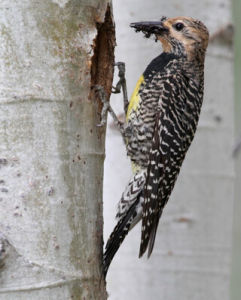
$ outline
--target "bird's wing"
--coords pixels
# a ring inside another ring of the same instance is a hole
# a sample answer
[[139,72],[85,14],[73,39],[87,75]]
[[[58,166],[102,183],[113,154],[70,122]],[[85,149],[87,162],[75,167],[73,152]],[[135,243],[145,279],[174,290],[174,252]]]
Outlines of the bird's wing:
[[179,86],[173,77],[169,79],[169,84],[163,83],[165,93],[160,96],[159,107],[159,111],[157,111],[156,116],[154,131],[152,142],[152,147],[150,152],[146,183],[144,189],[144,199],[142,221],[142,225],[141,242],[139,256],[140,257],[144,254],[149,244],[148,258],[151,254],[154,244],[156,232],[162,211],[169,197],[180,169],[184,151],[183,144],[185,141],[185,131],[182,112],[185,108],[178,103],[178,109],[175,103],[177,101],[181,101],[182,91],[173,87]]

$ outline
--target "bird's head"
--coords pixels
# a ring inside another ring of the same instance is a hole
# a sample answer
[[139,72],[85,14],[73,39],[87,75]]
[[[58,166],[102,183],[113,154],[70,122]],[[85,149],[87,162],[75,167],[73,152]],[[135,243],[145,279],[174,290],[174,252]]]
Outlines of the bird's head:
[[153,33],[158,41],[159,40],[162,44],[164,52],[174,53],[179,56],[185,56],[189,60],[196,60],[194,59],[204,60],[205,53],[208,43],[209,35],[208,31],[206,27],[201,21],[194,19],[190,17],[180,17],[170,18],[162,17],[160,21],[150,22],[142,22],[132,23],[129,25],[137,30],[135,31],[142,31],[148,39]]

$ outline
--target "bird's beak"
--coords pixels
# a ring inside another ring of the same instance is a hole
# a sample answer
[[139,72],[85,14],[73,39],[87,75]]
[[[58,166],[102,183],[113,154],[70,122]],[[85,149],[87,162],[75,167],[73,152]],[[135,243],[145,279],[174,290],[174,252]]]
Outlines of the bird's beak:
[[150,37],[151,34],[161,35],[169,30],[168,29],[168,28],[164,26],[163,22],[162,21],[158,21],[148,22],[150,21],[132,23],[131,22],[130,27],[135,28],[136,32],[142,31],[147,37]]

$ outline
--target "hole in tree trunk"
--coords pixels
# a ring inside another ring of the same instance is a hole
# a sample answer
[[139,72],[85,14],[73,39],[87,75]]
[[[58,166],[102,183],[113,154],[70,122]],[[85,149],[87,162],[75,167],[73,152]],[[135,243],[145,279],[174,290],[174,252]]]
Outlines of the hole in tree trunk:
[[94,42],[94,54],[92,58],[91,73],[91,82],[92,86],[99,85],[103,86],[107,94],[108,98],[110,97],[113,78],[114,66],[114,58],[115,36],[115,32],[114,23],[113,23],[111,10],[108,4],[105,16],[104,23],[97,23],[96,25],[98,33]]

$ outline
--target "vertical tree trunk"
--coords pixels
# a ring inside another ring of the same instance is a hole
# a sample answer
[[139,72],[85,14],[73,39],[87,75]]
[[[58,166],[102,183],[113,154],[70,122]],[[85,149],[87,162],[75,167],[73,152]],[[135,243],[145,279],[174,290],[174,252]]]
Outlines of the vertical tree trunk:
[[[219,32],[208,47],[205,72],[205,92],[204,103],[196,136],[186,158],[173,193],[164,211],[160,221],[154,250],[150,259],[143,258],[139,261],[138,256],[140,241],[140,225],[133,229],[124,242],[113,261],[107,277],[108,289],[111,300],[154,299],[177,300],[202,300],[206,299],[219,300],[229,300],[229,281],[230,273],[234,175],[232,154],[233,136],[233,81],[231,36],[228,31],[226,41],[220,30],[231,22],[231,10],[230,1],[226,0],[188,1],[162,1],[156,0],[144,1],[132,0],[114,1],[114,9],[118,46],[116,50],[116,60],[122,60],[126,62],[128,90],[130,95],[139,77],[149,62],[162,51],[161,45],[150,39],[144,39],[142,34],[137,34],[128,26],[132,22],[147,20],[157,20],[164,16],[172,17],[183,15],[201,19],[208,27],[211,35]],[[110,233],[114,225],[115,205],[119,200],[130,175],[129,161],[126,157],[124,146],[121,148],[122,139],[114,131],[110,129],[107,140],[107,156],[105,174],[105,190],[104,194],[106,222],[107,226],[106,236]],[[119,102],[122,110],[121,100],[118,95],[115,102]],[[113,151],[114,146],[119,150]]]
[[102,84],[110,96],[112,81],[115,42],[110,1],[88,0],[6,1],[2,0],[0,10],[0,191],[0,299],[107,299],[104,283],[101,278],[102,236],[102,189],[105,128],[95,127],[99,120],[100,104],[91,89],[91,85]]
[[231,300],[240,300],[241,298],[241,243],[241,183],[241,127],[241,87],[240,83],[241,75],[241,18],[240,20],[241,2],[238,0],[233,0],[233,7],[235,26],[235,59],[234,63],[235,85],[235,144],[236,148],[235,159],[235,201],[234,206],[233,239],[233,249],[232,270],[231,293]]

